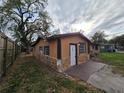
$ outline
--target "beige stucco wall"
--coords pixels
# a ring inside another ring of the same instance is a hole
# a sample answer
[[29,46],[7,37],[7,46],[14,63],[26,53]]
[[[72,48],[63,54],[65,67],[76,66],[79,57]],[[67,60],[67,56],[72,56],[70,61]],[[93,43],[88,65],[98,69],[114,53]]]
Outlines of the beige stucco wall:
[[37,58],[40,52],[39,47],[41,47],[48,46],[48,44],[50,49],[49,50],[50,55],[48,56],[55,58],[57,57],[57,51],[56,53],[57,49],[57,46],[56,41],[52,41],[48,42],[45,40],[40,40],[35,46],[33,50],[33,53]]
[[[88,49],[88,45],[87,41],[86,41],[82,38],[79,36],[71,36],[67,37],[61,38],[61,46],[62,44],[61,49],[61,51],[62,55],[61,53],[62,59],[62,61],[64,65],[64,66],[66,70],[69,66],[70,68],[70,57],[69,52],[70,48],[69,50],[69,45],[70,43],[77,44],[77,60],[78,62],[76,63],[80,64],[86,62],[89,58]],[[86,53],[81,53],[80,55],[79,50],[79,46],[80,44],[78,43],[86,43]]]
[[[79,36],[71,36],[67,37],[60,38],[61,40],[61,57],[62,63],[64,67],[64,71],[65,70],[70,67],[70,57],[69,53],[70,51],[69,47],[70,43],[77,44],[77,60],[78,62],[76,63],[80,64],[85,62],[89,59],[88,48],[88,42],[81,37]],[[40,40],[39,43],[36,44],[33,50],[33,54],[38,58],[39,58],[39,52],[40,54],[39,47],[41,47],[49,45],[50,49],[49,48],[50,52],[49,50],[50,55],[48,56],[55,58],[57,58],[57,40],[53,40],[48,42],[43,40]],[[86,51],[85,53],[81,53],[80,55],[79,51],[79,47],[80,43],[86,43]]]

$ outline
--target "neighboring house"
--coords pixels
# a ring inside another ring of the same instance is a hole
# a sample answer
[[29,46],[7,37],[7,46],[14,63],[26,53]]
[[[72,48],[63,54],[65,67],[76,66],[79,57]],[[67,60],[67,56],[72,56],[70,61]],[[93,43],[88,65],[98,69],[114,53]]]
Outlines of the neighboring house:
[[100,47],[100,52],[115,52],[116,50],[115,45],[113,44],[101,44]]
[[121,46],[117,44],[115,44],[116,50],[121,52],[122,51],[123,53],[124,49],[124,46]]
[[49,37],[45,40],[39,37],[35,43],[33,45],[33,53],[35,57],[38,57],[40,53],[41,54],[48,55],[50,57],[57,59],[57,65],[63,65],[64,70],[65,70],[71,66],[72,66],[86,62],[90,57],[90,53],[92,45],[90,44],[92,44],[90,40],[88,39],[82,34],[78,32],[74,32],[76,33],[71,33],[63,34],[53,35]]
[[116,52],[117,50],[117,49],[114,44],[93,44],[93,51],[95,54],[99,54],[101,52]]

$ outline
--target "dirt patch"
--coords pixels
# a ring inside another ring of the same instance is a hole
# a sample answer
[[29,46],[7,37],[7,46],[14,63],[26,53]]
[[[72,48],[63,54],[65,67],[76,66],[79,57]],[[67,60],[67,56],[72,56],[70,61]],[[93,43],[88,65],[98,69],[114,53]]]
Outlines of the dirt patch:
[[92,88],[87,85],[79,84],[79,82],[72,80],[69,79],[62,74],[59,73],[48,67],[44,64],[36,60],[34,57],[26,55],[21,55],[16,61],[12,67],[9,70],[6,76],[1,83],[0,88],[0,93],[105,93],[97,89],[89,89]]

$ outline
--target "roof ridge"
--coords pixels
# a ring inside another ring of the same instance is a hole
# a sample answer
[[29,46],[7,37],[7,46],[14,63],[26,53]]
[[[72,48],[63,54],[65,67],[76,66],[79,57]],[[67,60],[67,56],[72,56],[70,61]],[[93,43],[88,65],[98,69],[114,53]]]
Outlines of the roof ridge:
[[[46,38],[46,39],[50,41],[51,40],[57,39],[63,37],[65,37],[73,35],[79,35],[83,38],[90,43],[93,43],[82,33],[78,32],[74,32],[72,33],[68,33],[60,34],[56,34]],[[38,38],[35,43],[35,44],[32,45],[38,44],[36,43],[40,42],[38,41],[42,39],[43,38]]]

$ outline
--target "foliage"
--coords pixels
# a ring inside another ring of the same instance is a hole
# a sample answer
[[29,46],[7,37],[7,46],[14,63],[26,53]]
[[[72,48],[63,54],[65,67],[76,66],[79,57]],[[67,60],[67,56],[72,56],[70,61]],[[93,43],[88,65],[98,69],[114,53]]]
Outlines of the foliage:
[[100,53],[99,58],[100,56],[100,60],[101,59],[106,63],[111,65],[116,66],[117,69],[116,68],[116,72],[117,70],[122,73],[123,75],[124,73],[124,54],[122,53]]
[[62,74],[58,73],[44,64],[42,63],[39,64],[33,57],[22,57],[22,58],[17,60],[19,61],[15,63],[11,72],[8,76],[10,77],[4,80],[6,81],[2,82],[3,86],[0,85],[0,93],[105,93],[101,91],[94,88],[92,89],[88,88],[88,86],[84,86],[74,81],[69,80],[69,79],[64,77]]
[[120,36],[118,36],[110,40],[110,43],[112,43],[116,45],[122,46],[124,50],[124,34]]
[[105,35],[104,31],[97,31],[92,37],[92,39],[91,39],[94,44],[102,44],[107,42],[108,41],[104,38],[108,35]]
[[50,18],[45,10],[45,8],[47,4],[47,0],[7,0],[3,0],[2,5],[0,7],[0,22],[1,30],[8,30],[12,31],[12,33],[15,39],[24,47],[28,48],[28,46],[30,46],[34,35],[39,34],[43,37],[47,36],[49,34],[48,31],[49,27],[51,23],[51,19]]

